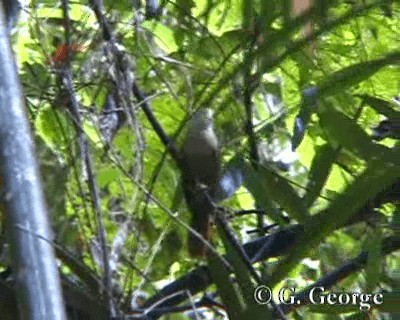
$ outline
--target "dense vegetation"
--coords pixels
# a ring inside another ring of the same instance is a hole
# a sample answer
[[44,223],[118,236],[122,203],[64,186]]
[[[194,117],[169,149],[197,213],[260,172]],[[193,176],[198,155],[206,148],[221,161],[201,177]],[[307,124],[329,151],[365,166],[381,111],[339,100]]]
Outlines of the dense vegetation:
[[[295,286],[298,292],[319,281],[330,291],[363,292],[384,292],[385,303],[366,312],[374,319],[384,319],[399,301],[400,271],[399,248],[400,152],[398,146],[400,116],[399,93],[399,73],[400,5],[394,1],[316,1],[316,6],[307,6],[308,1],[226,1],[207,0],[143,1],[104,1],[104,7],[95,1],[70,1],[67,11],[59,1],[34,1],[22,11],[12,39],[37,150],[61,271],[65,277],[95,297],[101,297],[114,313],[141,315],[149,307],[154,318],[166,314],[172,319],[184,319],[196,304],[211,319],[223,318],[227,313],[233,319],[273,319],[275,314],[287,313],[287,318],[328,319],[366,319],[367,315],[359,310],[359,305],[344,308],[325,306],[295,306],[292,310],[284,305],[268,308],[254,304],[253,291],[258,284],[268,285],[277,291],[284,286]],[[185,134],[185,123],[194,111],[206,107],[213,109],[226,175],[243,183],[228,183],[237,192],[219,204],[218,212],[223,214],[212,236],[212,244],[228,261],[211,256],[202,260],[189,258],[186,242],[190,215],[184,200],[180,181],[179,146]],[[245,244],[244,251],[238,250],[238,244]],[[111,295],[105,295],[100,282]]]

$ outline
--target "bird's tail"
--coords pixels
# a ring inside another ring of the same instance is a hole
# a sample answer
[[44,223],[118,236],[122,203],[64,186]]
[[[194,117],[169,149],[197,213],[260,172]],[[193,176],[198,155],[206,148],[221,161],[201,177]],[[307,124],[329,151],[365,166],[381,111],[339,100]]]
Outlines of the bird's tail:
[[[203,212],[198,212],[192,215],[191,228],[201,235],[204,240],[208,240],[210,236],[210,218],[209,213]],[[195,257],[206,257],[207,248],[206,244],[202,241],[195,235],[189,231],[188,245],[189,251],[190,256]]]

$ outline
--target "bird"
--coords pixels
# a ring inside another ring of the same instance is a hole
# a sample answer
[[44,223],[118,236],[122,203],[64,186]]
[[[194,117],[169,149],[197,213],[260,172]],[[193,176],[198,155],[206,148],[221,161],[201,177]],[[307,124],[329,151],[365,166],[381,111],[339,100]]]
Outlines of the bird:
[[[203,108],[195,113],[188,122],[186,135],[182,144],[180,152],[182,160],[182,181],[184,194],[187,205],[192,215],[190,227],[201,235],[204,240],[208,240],[210,236],[211,217],[215,209],[213,200],[218,188],[221,171],[220,151],[217,136],[214,129],[213,113],[211,109],[207,108]],[[195,257],[206,257],[207,245],[191,232],[189,232],[188,241],[188,247],[190,256]]]

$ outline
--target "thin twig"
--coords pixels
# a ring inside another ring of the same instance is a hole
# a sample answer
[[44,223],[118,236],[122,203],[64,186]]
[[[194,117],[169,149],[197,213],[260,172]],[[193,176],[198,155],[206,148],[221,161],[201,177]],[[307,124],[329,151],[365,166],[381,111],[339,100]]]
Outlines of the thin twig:
[[[83,163],[83,170],[86,171],[87,177],[87,183],[91,194],[91,198],[94,210],[96,214],[96,218],[98,226],[98,233],[101,249],[102,247],[102,259],[104,271],[104,275],[103,279],[106,290],[106,294],[108,298],[110,316],[116,316],[115,305],[112,298],[112,287],[111,276],[107,246],[106,241],[107,236],[103,220],[103,215],[101,207],[100,198],[98,187],[95,181],[95,175],[93,166],[93,162],[86,138],[85,134],[82,128],[82,120],[79,111],[79,104],[76,98],[76,93],[73,84],[72,73],[69,59],[68,58],[65,64],[60,71],[61,80],[70,102],[68,105],[73,121],[76,130],[78,134],[78,142]],[[64,22],[67,43],[69,43],[70,39],[69,0],[63,0],[62,3],[63,12],[65,23]]]

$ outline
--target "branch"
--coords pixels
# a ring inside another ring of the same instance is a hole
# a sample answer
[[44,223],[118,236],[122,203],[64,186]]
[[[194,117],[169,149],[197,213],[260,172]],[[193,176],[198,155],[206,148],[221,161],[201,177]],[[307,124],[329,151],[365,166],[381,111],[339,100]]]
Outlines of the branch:
[[142,109],[151,125],[158,136],[173,158],[178,164],[181,168],[181,162],[179,154],[177,149],[173,141],[165,132],[160,124],[157,120],[152,111],[148,102],[148,100],[145,95],[140,89],[135,81],[134,81],[132,86],[133,94],[140,104]]
[[[324,287],[325,290],[330,288],[347,277],[365,267],[368,261],[368,252],[363,251],[356,257],[344,263],[339,267],[335,270],[329,273],[300,292],[293,297],[298,301],[301,301],[301,304],[297,304],[289,305],[281,304],[280,306],[282,311],[286,314],[302,306],[306,305],[310,303],[309,298],[310,290],[316,287]],[[397,237],[388,237],[383,239],[382,250],[381,256],[383,257],[395,251],[400,249],[400,239]]]
[[[106,244],[106,231],[104,225],[99,190],[95,180],[95,175],[93,162],[86,137],[83,128],[83,122],[79,110],[79,104],[76,97],[76,93],[74,87],[71,67],[69,59],[67,58],[65,65],[61,67],[60,76],[65,92],[69,101],[68,106],[68,110],[71,115],[75,129],[78,135],[78,143],[82,160],[82,171],[84,171],[87,176],[87,183],[91,194],[91,198],[96,217],[98,228],[97,232],[99,237],[100,244],[102,251],[102,262],[104,270],[104,274],[103,277],[106,294],[108,298],[110,312],[113,313],[115,309],[111,294],[112,290],[111,275],[108,251]],[[69,4],[68,0],[63,0],[62,3],[63,12],[65,23],[65,31],[67,43],[69,41],[70,31]]]
[[[147,313],[149,319],[156,319],[166,312],[170,307],[175,306],[188,299],[190,295],[193,295],[206,289],[213,282],[207,266],[201,266],[188,274],[163,288],[160,293],[152,297],[146,301],[144,308],[150,308],[155,303],[158,307]],[[368,256],[368,252],[362,252],[355,258],[350,260],[334,271],[328,274],[295,296],[306,304],[308,303],[307,298],[310,289],[317,286],[322,286],[326,289],[331,287],[351,274],[360,270],[367,264]],[[291,242],[300,238],[303,231],[300,226],[296,226],[290,230],[286,230],[271,236],[264,237],[248,243],[244,245],[244,249],[249,255],[262,245],[263,240],[271,241],[273,244],[270,251],[265,259],[280,255],[292,246]],[[393,237],[384,238],[383,245],[382,256],[385,256],[397,250],[400,250],[400,239]],[[286,314],[300,306],[279,305],[279,309]],[[157,302],[162,300],[162,303]]]
[[[149,308],[157,302],[157,307],[166,307],[176,305],[188,299],[188,291],[192,296],[204,290],[213,283],[209,270],[206,266],[201,266],[177,280],[167,285],[156,294],[148,299],[144,305],[145,308]],[[243,248],[246,254],[254,263],[287,254],[291,248],[297,245],[304,235],[304,225],[297,224],[278,231],[276,233],[258,238],[243,245]],[[344,225],[338,226],[337,229],[355,224],[360,222],[364,222],[378,215],[374,209],[386,202],[399,200],[400,194],[400,180],[393,184],[379,193],[353,216],[353,218]],[[157,312],[155,308],[151,313],[157,319]],[[312,218],[319,219],[320,215],[319,213]],[[158,303],[161,299],[163,303]]]
[[[186,275],[166,286],[158,293],[147,300],[143,307],[146,308],[150,308],[153,304],[157,303],[161,300],[164,300],[156,306],[157,308],[177,305],[189,298],[187,292],[194,295],[204,290],[213,283],[209,270],[207,266],[200,266]],[[262,237],[244,244],[243,249],[248,257],[252,259],[264,245],[266,242],[270,242],[269,251],[264,252],[264,256],[259,258],[263,260],[282,255],[289,250],[304,233],[303,227],[299,225],[295,225],[283,230],[278,231],[274,234]],[[151,314],[156,314],[156,309]]]

